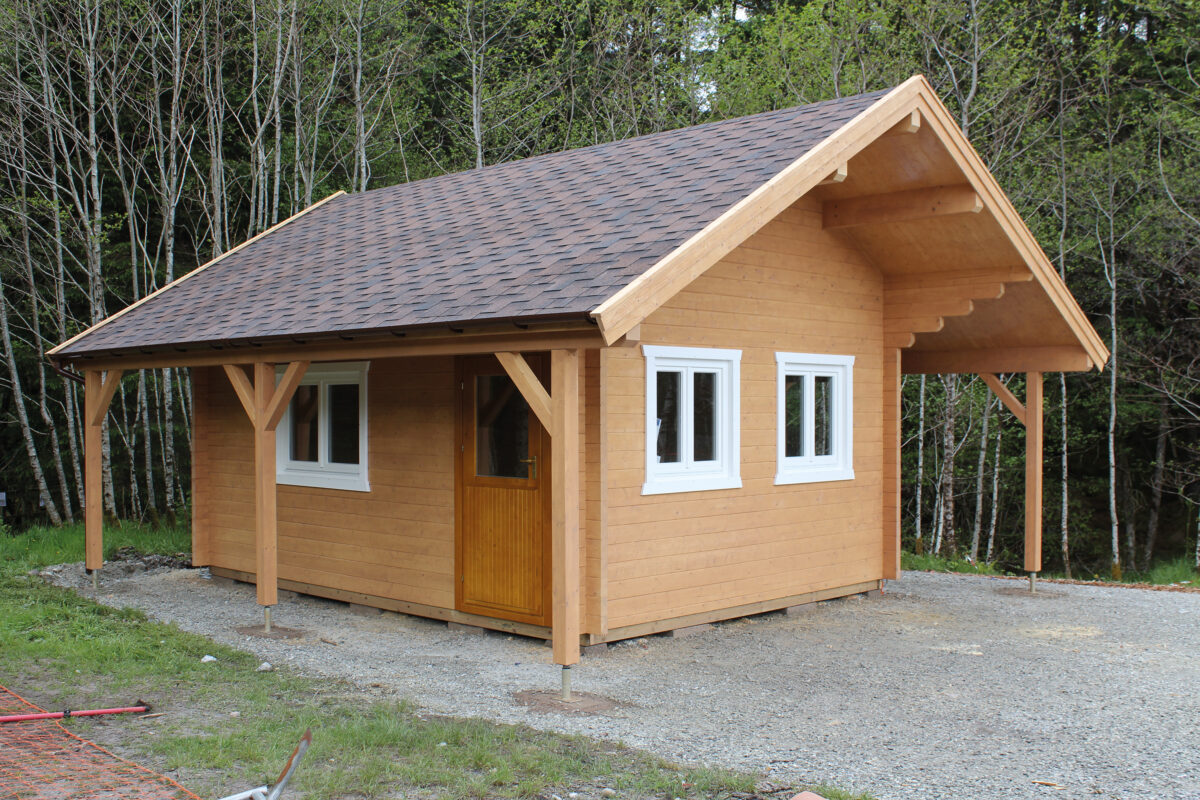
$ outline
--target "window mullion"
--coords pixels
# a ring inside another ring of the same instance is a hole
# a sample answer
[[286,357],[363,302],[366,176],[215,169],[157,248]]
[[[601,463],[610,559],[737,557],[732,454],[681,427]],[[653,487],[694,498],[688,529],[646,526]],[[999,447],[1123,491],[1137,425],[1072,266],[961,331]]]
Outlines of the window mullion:
[[803,377],[804,388],[803,405],[803,426],[802,430],[803,442],[802,453],[807,462],[813,462],[816,456],[815,449],[816,440],[815,419],[815,378],[813,372],[804,372]]
[[680,405],[680,433],[682,441],[680,442],[681,464],[689,470],[694,465],[693,454],[694,400],[692,395],[693,379],[693,367],[681,367]]

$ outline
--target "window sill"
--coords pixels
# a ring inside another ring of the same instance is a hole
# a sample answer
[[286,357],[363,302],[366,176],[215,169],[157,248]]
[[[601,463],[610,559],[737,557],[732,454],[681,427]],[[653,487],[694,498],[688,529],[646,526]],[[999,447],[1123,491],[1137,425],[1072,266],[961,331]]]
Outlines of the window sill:
[[277,474],[276,481],[277,485],[285,485],[362,492],[370,492],[369,482],[365,475],[353,474],[323,473],[301,473],[293,471],[284,472],[280,470]]
[[775,485],[784,485],[854,480],[854,469],[846,468],[837,468],[833,469],[823,468],[821,469],[786,471],[777,473],[774,481]]
[[660,478],[647,481],[642,486],[642,496],[702,491],[707,491],[742,488],[742,482],[739,476],[718,475],[702,476],[684,476]]

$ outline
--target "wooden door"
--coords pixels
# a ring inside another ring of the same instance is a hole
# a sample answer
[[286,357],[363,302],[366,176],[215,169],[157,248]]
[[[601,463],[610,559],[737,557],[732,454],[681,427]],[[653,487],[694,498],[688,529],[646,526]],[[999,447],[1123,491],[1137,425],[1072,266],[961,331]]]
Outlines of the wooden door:
[[[457,567],[456,606],[460,611],[539,625],[550,624],[549,500],[550,438],[496,358],[492,355],[459,359],[457,519],[456,555]],[[532,367],[545,384],[546,359],[526,356]]]

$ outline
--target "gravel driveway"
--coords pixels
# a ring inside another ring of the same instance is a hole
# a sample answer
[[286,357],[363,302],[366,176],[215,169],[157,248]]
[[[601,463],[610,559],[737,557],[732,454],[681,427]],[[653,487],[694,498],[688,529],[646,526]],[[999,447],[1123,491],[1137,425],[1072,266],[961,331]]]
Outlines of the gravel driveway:
[[1040,584],[1037,596],[1028,596],[1021,581],[908,572],[879,598],[827,602],[797,616],[774,614],[734,621],[689,638],[650,637],[612,646],[602,655],[588,655],[574,672],[575,688],[621,702],[615,709],[591,715],[536,711],[513,701],[515,691],[558,688],[559,674],[545,645],[524,638],[449,630],[444,624],[393,614],[354,615],[345,605],[309,598],[288,599],[275,610],[276,624],[305,630],[305,638],[282,642],[240,636],[233,627],[262,621],[251,587],[207,581],[201,571],[159,571],[122,579],[109,572],[100,594],[105,603],[139,607],[152,616],[307,673],[348,679],[374,693],[408,697],[435,713],[475,716],[625,741],[675,760],[765,771],[778,781],[820,782],[871,792],[883,800],[923,798],[1200,798],[1200,595],[1090,586]]

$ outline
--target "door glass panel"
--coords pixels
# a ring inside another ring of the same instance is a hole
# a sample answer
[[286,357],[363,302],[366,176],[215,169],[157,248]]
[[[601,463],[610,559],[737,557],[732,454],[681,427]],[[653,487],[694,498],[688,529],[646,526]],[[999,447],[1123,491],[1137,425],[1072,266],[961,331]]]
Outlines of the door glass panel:
[[530,478],[529,447],[529,407],[521,394],[507,375],[482,375],[476,377],[476,474],[484,477]]
[[658,426],[657,445],[657,457],[659,463],[676,463],[680,461],[680,404],[681,372],[657,371],[656,397],[657,401],[656,417]]
[[804,455],[803,426],[804,388],[805,378],[801,375],[785,375],[784,384],[784,441],[786,457],[799,457]]
[[355,384],[329,385],[329,459],[331,463],[346,464],[359,464],[359,386]]
[[832,376],[816,376],[814,380],[814,455],[819,456],[828,456],[832,454],[832,435],[834,421],[832,417],[833,397],[832,399],[833,380]]
[[315,385],[301,385],[296,391],[291,403],[291,461],[318,462],[318,409],[319,387]]
[[716,374],[709,372],[693,372],[693,462],[714,461],[716,457],[715,432],[716,408]]

